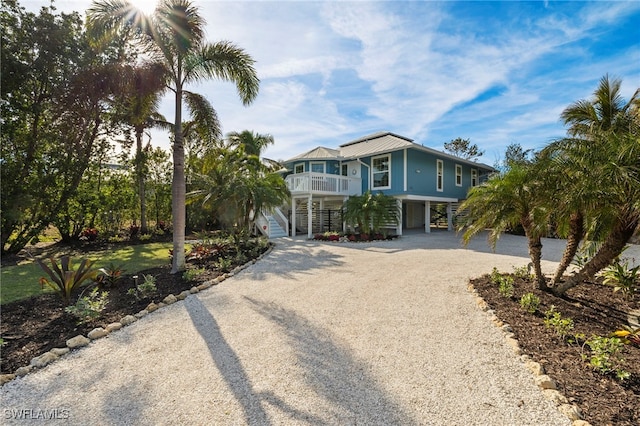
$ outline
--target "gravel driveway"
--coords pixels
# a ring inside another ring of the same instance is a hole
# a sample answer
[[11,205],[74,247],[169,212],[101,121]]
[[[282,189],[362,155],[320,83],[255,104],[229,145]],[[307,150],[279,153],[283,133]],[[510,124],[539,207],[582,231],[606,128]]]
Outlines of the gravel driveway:
[[[470,425],[569,425],[569,421],[543,396],[532,377],[467,290],[468,279],[489,272],[495,266],[504,271],[529,263],[525,238],[503,235],[494,254],[482,238],[474,239],[467,248],[461,248],[459,236],[446,232],[407,235],[393,241],[370,243],[326,243],[283,238],[267,257],[217,286],[162,309],[39,370],[2,386],[2,424],[43,424],[42,420],[29,421],[12,419],[21,412],[31,416],[53,414],[64,419],[51,424],[100,425]],[[543,269],[551,272],[563,247],[563,241],[545,240]]]

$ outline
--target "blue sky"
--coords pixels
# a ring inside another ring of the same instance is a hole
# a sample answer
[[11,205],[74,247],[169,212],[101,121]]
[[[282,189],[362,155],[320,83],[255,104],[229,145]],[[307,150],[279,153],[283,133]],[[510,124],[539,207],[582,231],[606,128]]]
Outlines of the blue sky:
[[[283,160],[318,146],[334,147],[367,134],[387,130],[408,137],[423,145],[442,150],[444,143],[459,137],[468,138],[486,152],[479,160],[490,165],[503,156],[507,144],[518,143],[526,149],[537,149],[566,132],[558,117],[565,107],[580,99],[589,98],[605,73],[623,79],[622,94],[628,100],[640,84],[640,2],[608,1],[585,2],[579,1],[444,1],[400,1],[312,2],[290,1],[195,1],[207,23],[208,41],[231,40],[254,57],[261,84],[259,97],[248,107],[242,106],[232,83],[209,81],[188,89],[206,95],[218,112],[224,132],[248,130],[273,135],[276,143],[265,152],[266,157]],[[92,2],[84,0],[57,0],[54,5],[61,11],[85,11]],[[152,144],[169,149],[168,136],[154,131]],[[169,118],[173,117],[172,100],[166,97],[160,111]],[[22,5],[33,11],[49,1],[21,0]],[[154,0],[133,1],[144,8],[155,5]]]

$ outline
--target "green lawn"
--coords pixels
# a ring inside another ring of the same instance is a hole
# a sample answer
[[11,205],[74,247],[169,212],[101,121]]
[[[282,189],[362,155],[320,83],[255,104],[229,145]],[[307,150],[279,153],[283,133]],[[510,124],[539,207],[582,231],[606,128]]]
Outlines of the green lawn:
[[[98,268],[107,266],[111,263],[117,266],[122,266],[126,273],[134,273],[146,269],[169,263],[169,251],[172,247],[172,243],[150,243],[141,245],[125,246],[111,250],[93,251],[80,256],[72,256],[74,269],[78,266],[81,259],[85,257],[95,261],[93,267]],[[25,262],[15,266],[3,267],[1,272],[0,291],[0,300],[2,304],[40,294],[44,291],[51,291],[40,289],[39,278],[46,275],[35,262]]]

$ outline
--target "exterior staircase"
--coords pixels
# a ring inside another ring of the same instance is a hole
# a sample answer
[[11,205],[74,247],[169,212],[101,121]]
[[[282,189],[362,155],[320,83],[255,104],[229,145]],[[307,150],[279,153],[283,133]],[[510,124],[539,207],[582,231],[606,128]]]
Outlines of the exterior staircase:
[[287,237],[288,235],[288,221],[281,211],[277,207],[271,211],[262,211],[258,216],[256,222],[256,226],[262,234],[266,236],[270,239],[274,238]]

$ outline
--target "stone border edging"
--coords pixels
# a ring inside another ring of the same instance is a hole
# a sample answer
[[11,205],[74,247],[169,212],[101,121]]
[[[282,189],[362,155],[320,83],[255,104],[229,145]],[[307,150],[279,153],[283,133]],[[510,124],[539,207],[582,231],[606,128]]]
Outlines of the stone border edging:
[[107,336],[111,333],[131,324],[153,312],[184,299],[190,295],[195,294],[210,288],[231,277],[270,254],[276,244],[270,243],[268,249],[256,258],[242,265],[238,266],[229,272],[184,291],[177,295],[170,294],[164,298],[162,302],[158,303],[151,302],[146,308],[133,315],[126,315],[118,322],[111,323],[104,328],[102,327],[95,328],[86,335],[78,335],[66,341],[66,347],[62,348],[55,348],[31,359],[30,364],[19,368],[14,373],[4,374],[0,374],[0,387],[17,378],[42,368],[59,359],[73,350],[86,346],[93,341]]
[[545,374],[543,366],[537,362],[533,361],[528,355],[522,353],[522,351],[510,325],[505,323],[498,318],[486,302],[478,293],[474,286],[470,283],[467,288],[470,293],[476,298],[476,303],[481,310],[487,313],[488,317],[495,326],[501,329],[504,335],[506,343],[511,347],[515,355],[519,356],[521,361],[532,374],[535,382],[541,390],[544,396],[549,400],[555,404],[559,411],[567,417],[572,422],[572,426],[591,426],[590,423],[582,419],[582,413],[579,407],[573,404],[570,404],[566,396],[557,390],[556,383],[552,378]]

